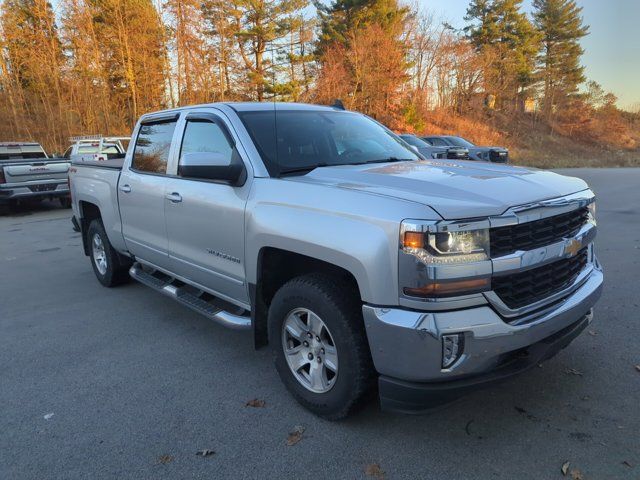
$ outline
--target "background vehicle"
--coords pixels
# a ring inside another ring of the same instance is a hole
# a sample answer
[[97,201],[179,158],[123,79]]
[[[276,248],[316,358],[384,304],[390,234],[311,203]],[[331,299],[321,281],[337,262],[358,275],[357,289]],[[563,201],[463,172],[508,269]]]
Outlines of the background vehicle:
[[124,158],[130,137],[106,137],[99,135],[71,137],[72,144],[65,152],[63,156],[72,160],[80,162],[87,161],[101,161],[111,159]]
[[451,147],[435,146],[424,140],[412,134],[401,134],[400,137],[411,145],[417,148],[419,152],[427,158],[431,158],[458,159],[462,160],[469,159],[469,153],[467,149],[453,146]]
[[47,198],[57,198],[64,207],[70,207],[70,202],[67,175],[70,164],[68,160],[48,157],[41,145],[31,142],[6,142],[0,144],[0,203],[9,204],[24,200],[37,200]]
[[582,180],[536,170],[470,161],[423,160],[393,133],[364,115],[327,107],[293,104],[239,103],[202,105],[143,115],[135,129],[125,160],[73,164],[70,173],[74,211],[81,226],[84,248],[99,281],[108,288],[124,282],[129,276],[228,327],[252,330],[256,346],[271,345],[280,378],[297,401],[324,418],[338,419],[348,415],[377,381],[382,407],[400,411],[419,411],[459,396],[470,389],[512,376],[545,361],[570,343],[592,320],[592,308],[601,293],[603,276],[592,246],[596,233],[594,195]]
[[509,153],[508,149],[501,147],[490,147],[476,146],[471,142],[459,136],[427,136],[422,139],[436,146],[448,146],[459,147],[468,149],[468,155],[471,160],[494,162],[495,163],[509,163]]

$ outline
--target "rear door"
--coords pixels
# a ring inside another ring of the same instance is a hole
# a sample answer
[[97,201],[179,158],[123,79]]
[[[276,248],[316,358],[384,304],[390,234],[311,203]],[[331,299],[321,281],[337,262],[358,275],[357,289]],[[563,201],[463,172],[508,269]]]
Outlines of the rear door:
[[137,257],[165,269],[169,268],[167,231],[165,221],[165,190],[167,182],[167,167],[172,151],[173,139],[177,123],[177,114],[168,118],[156,118],[140,123],[133,150],[131,162],[125,162],[125,167],[122,171],[118,185],[118,195],[123,234],[128,250]]
[[[179,176],[179,170],[175,164],[167,184],[167,198],[165,202],[165,212],[169,242],[169,253],[173,272],[206,288],[220,297],[235,303],[249,304],[247,287],[245,281],[244,248],[244,213],[251,180],[251,174],[243,186],[232,186],[218,182],[183,178]],[[203,111],[191,111],[185,118],[181,126],[180,148],[177,154],[178,163],[184,153],[197,152],[217,152],[235,160],[240,159],[239,144],[221,115],[214,108]],[[250,168],[245,161],[245,168]]]

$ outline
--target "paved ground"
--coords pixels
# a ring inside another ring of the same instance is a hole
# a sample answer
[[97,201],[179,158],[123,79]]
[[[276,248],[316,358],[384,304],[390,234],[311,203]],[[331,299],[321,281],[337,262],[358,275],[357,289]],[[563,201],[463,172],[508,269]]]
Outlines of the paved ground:
[[[572,170],[590,182],[599,195],[599,253],[607,275],[607,285],[592,328],[553,360],[504,385],[474,394],[458,403],[428,416],[412,417],[382,413],[374,403],[352,419],[338,424],[322,421],[303,410],[282,388],[267,351],[254,352],[248,334],[225,330],[139,284],[109,290],[101,287],[81,251],[79,235],[72,232],[68,212],[47,204],[0,217],[0,479],[99,478],[364,478],[367,465],[379,464],[386,478],[458,479],[469,478],[541,479],[562,478],[561,467],[566,460],[587,479],[640,479],[640,372],[633,367],[640,364],[639,274],[640,270],[640,170]],[[296,446],[285,446],[288,433],[299,424],[307,428]],[[245,403],[254,398],[265,400],[265,408],[246,408]],[[205,448],[216,452],[205,459],[195,453]]]

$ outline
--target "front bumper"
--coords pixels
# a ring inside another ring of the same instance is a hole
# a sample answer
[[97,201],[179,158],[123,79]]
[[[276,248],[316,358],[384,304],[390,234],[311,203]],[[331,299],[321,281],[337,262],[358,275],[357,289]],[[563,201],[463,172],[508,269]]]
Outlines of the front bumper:
[[70,195],[67,179],[62,180],[48,181],[33,181],[21,183],[17,183],[0,185],[0,202],[5,201],[16,200],[39,197],[57,197]]
[[[571,342],[590,322],[592,309],[601,294],[603,275],[599,268],[594,268],[585,282],[568,296],[555,303],[552,309],[546,308],[543,314],[532,317],[531,321],[515,324],[508,323],[489,305],[453,311],[426,312],[363,306],[363,314],[374,365],[380,376],[379,382],[381,403],[384,408],[402,411],[418,411],[453,399],[476,387],[514,375],[552,356]],[[464,333],[464,351],[460,358],[451,368],[442,369],[442,334]]]

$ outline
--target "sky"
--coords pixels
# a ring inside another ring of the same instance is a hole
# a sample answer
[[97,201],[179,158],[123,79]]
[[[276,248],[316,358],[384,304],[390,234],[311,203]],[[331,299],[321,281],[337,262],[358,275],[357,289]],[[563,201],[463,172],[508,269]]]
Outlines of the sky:
[[[640,107],[640,0],[577,0],[578,5],[582,7],[585,24],[590,25],[590,34],[581,41],[585,52],[582,61],[586,68],[586,77],[602,85],[605,90],[613,92],[618,98],[618,106],[625,109],[636,109]],[[433,12],[439,18],[459,28],[465,25],[463,18],[470,0],[415,0],[420,7]],[[531,0],[524,0],[525,11],[530,11]]]

